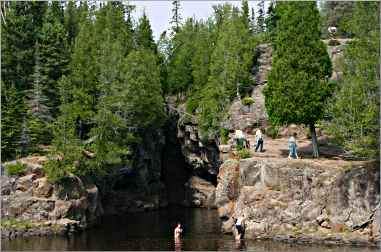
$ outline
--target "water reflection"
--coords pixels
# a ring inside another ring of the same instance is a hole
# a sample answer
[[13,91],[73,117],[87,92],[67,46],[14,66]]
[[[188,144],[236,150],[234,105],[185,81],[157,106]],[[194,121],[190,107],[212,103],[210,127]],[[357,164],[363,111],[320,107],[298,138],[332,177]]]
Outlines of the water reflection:
[[[2,240],[1,247],[2,250],[31,250],[35,251],[42,250],[85,250],[89,251],[114,250],[137,251],[141,250],[152,251],[187,251],[191,250],[196,251],[205,250],[220,251],[245,250],[257,252],[319,252],[323,251],[330,252],[374,252],[378,249],[364,248],[329,246],[288,244],[279,242],[265,241],[253,241],[245,240],[235,241],[234,237],[229,235],[222,235],[220,232],[221,226],[217,215],[217,211],[204,209],[176,208],[169,208],[169,209],[152,212],[137,213],[105,218],[101,221],[100,225],[80,234],[70,237],[33,237],[21,239],[10,240]],[[173,229],[178,221],[181,222],[184,230],[183,236],[178,240],[174,240],[173,233]]]
[[175,251],[181,251],[182,249],[183,243],[181,239],[181,238],[176,237],[174,240],[175,240]]

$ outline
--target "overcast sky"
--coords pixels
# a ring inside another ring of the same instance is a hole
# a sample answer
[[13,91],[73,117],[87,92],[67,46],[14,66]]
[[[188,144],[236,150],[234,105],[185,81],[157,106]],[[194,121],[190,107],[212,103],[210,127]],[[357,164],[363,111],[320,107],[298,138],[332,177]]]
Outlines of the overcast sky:
[[[172,15],[171,11],[172,7],[172,0],[168,1],[164,0],[148,1],[137,0],[133,1],[129,1],[129,3],[136,6],[134,15],[136,21],[141,16],[144,10],[149,18],[153,32],[155,40],[157,40],[162,32],[170,27],[169,23]],[[199,1],[191,0],[184,0],[180,1],[181,11],[181,15],[184,20],[189,17],[194,17],[197,19],[207,19],[213,12],[212,5],[222,4],[228,2],[236,6],[241,6],[241,0],[233,1],[211,1],[197,0]],[[252,6],[257,12],[257,6],[260,1],[249,1],[250,14]],[[268,2],[266,2],[265,11],[267,11]]]

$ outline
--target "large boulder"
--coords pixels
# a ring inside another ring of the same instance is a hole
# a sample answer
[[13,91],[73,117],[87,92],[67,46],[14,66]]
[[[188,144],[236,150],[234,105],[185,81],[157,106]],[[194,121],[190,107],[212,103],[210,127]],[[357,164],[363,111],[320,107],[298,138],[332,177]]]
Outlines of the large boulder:
[[50,183],[49,183],[47,178],[45,177],[41,178],[40,178],[34,181],[33,182],[33,196],[38,197],[43,197],[48,198],[52,195],[53,189],[53,185]]

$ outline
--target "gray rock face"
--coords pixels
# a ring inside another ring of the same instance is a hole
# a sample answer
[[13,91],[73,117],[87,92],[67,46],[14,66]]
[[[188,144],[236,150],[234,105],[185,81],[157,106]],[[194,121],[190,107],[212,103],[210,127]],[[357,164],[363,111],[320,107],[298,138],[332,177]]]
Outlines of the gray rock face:
[[219,150],[217,145],[215,141],[205,142],[201,141],[197,123],[193,119],[189,119],[186,114],[179,119],[177,129],[177,136],[181,144],[182,152],[184,156],[186,161],[193,169],[195,175],[204,174],[209,174],[213,176],[216,176],[218,172],[218,168],[220,164],[219,155]]
[[379,222],[380,194],[379,189],[380,185],[378,163],[366,162],[350,162],[338,164],[336,168],[330,164],[326,167],[324,163],[319,164],[306,160],[278,160],[274,159],[258,161],[252,158],[239,161],[228,160],[220,167],[219,178],[216,193],[216,202],[221,219],[227,223],[222,225],[224,232],[231,233],[235,229],[229,229],[232,219],[242,215],[246,215],[246,238],[270,238],[291,236],[312,241],[328,241],[334,234],[338,243],[360,243],[373,245],[379,243],[380,239]]
[[235,100],[232,104],[229,110],[229,119],[223,123],[223,127],[224,127],[232,131],[236,129],[249,130],[258,127],[266,126],[268,118],[265,108],[265,99],[262,93],[264,87],[266,86],[268,74],[271,69],[272,55],[272,49],[270,44],[261,44],[256,48],[257,54],[255,66],[252,70],[253,77],[255,81],[255,84],[252,88],[251,97],[254,99],[255,103],[249,106],[243,105],[240,100]]
[[102,214],[102,206],[99,197],[98,189],[94,184],[86,185],[78,178],[73,176],[65,179],[65,185],[59,184],[54,185],[49,182],[46,177],[41,177],[42,173],[42,164],[47,160],[44,158],[31,157],[33,158],[23,160],[28,167],[33,167],[33,169],[27,169],[25,176],[19,177],[13,177],[1,176],[2,188],[3,193],[1,199],[2,202],[1,215],[4,221],[11,220],[15,220],[25,223],[29,223],[29,230],[17,230],[11,227],[5,227],[6,233],[5,237],[13,237],[27,235],[38,235],[60,233],[65,233],[74,225],[73,230],[85,228],[95,222],[96,218]]
[[196,176],[192,176],[188,181],[186,184],[186,200],[191,203],[191,206],[200,207],[215,208],[215,186],[211,183],[210,182]]

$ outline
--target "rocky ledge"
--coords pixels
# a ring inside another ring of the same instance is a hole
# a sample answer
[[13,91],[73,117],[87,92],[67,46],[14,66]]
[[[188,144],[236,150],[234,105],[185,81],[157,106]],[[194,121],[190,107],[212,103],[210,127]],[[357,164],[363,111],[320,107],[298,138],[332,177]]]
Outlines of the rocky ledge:
[[53,184],[49,182],[43,171],[42,166],[46,159],[45,157],[29,157],[18,160],[26,166],[26,170],[24,174],[20,176],[1,176],[1,194],[2,238],[13,238],[19,236],[62,234],[72,233],[83,229],[95,223],[97,219],[103,212],[103,210],[98,189],[94,184],[84,182],[76,176],[71,176],[66,178],[58,184]]
[[272,239],[296,242],[313,242],[337,244],[350,244],[376,246],[380,246],[380,178],[378,162],[344,162],[328,160],[292,160],[278,159],[258,160],[251,158],[239,161],[231,159],[225,161],[219,170],[216,192],[216,199],[219,215],[223,222],[222,231],[226,233],[236,233],[233,219],[243,214],[246,218],[245,225],[245,239]]

